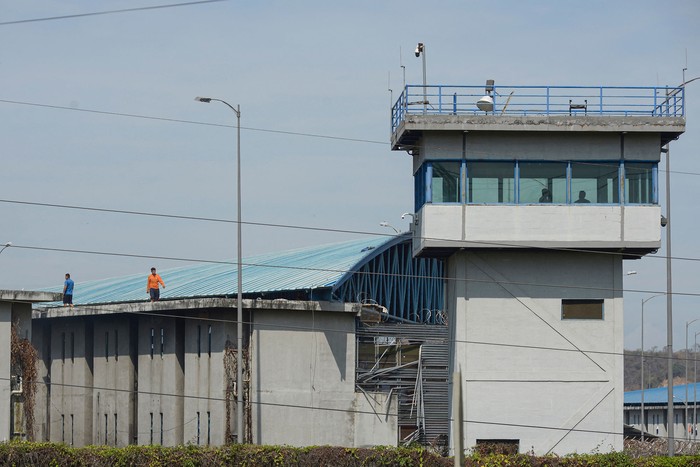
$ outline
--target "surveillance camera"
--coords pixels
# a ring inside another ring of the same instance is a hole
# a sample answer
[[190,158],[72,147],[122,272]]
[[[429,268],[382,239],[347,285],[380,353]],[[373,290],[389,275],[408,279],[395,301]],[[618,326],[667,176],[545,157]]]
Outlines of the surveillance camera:
[[668,219],[662,215],[661,218],[660,223],[662,227],[666,227],[668,223]]
[[420,56],[421,52],[423,52],[423,43],[418,43],[418,44],[415,50],[415,56],[418,57]]

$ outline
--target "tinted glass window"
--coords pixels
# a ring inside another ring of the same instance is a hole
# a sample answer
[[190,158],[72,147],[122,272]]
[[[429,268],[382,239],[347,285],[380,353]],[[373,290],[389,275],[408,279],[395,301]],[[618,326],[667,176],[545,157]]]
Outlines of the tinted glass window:
[[571,199],[573,203],[599,203],[606,204],[619,202],[619,163],[615,162],[585,163],[576,163],[572,162]]
[[625,163],[625,199],[627,203],[636,204],[650,204],[655,203],[653,189],[653,172],[655,163]]
[[567,199],[566,194],[566,163],[532,162],[524,162],[519,164],[520,172],[520,204],[541,203],[566,203]]
[[515,199],[514,195],[515,187],[514,179],[515,169],[514,163],[510,162],[467,162],[468,189],[468,203],[514,203]]
[[432,178],[431,182],[432,192],[432,203],[456,203],[460,202],[460,170],[461,162],[432,162]]

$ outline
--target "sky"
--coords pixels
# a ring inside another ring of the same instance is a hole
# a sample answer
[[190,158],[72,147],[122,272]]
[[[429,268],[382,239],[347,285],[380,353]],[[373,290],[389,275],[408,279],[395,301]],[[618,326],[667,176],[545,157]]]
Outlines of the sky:
[[[366,233],[389,234],[379,223],[385,220],[401,231],[409,227],[400,215],[413,209],[413,186],[411,156],[390,150],[390,106],[404,85],[422,83],[422,62],[412,54],[418,41],[426,44],[427,84],[479,85],[492,78],[497,85],[622,86],[677,85],[700,74],[700,4],[696,1],[445,1],[429,4],[417,1],[224,1],[145,9],[184,2],[129,0],[111,2],[36,0],[2,1],[0,7],[0,243],[14,243],[0,254],[0,289],[38,289],[61,284],[66,271],[79,282],[184,265],[236,257],[236,224],[236,210],[236,114],[221,103],[196,103],[195,96],[216,97],[241,108],[242,216],[244,224],[242,239],[244,256],[359,238]],[[700,80],[687,86],[687,132],[671,145],[671,170],[674,348],[685,348],[686,322],[700,318],[700,247],[697,242],[700,165]],[[625,348],[639,349],[641,301],[666,290],[665,245],[655,255],[625,263],[625,270],[637,272],[624,278]],[[645,348],[662,347],[666,344],[666,299],[659,296],[645,303]],[[155,213],[188,218],[174,218],[118,213],[108,210]],[[700,320],[690,325],[690,343],[700,328]],[[126,9],[138,11],[92,15],[85,14]],[[59,205],[102,209],[65,209]]]

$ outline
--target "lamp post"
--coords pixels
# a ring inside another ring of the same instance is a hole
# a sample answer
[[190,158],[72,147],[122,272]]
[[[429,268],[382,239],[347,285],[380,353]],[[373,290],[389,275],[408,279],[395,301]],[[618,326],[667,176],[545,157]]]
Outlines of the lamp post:
[[[670,148],[668,142],[660,151],[666,154],[666,216],[667,220],[666,245],[667,307],[667,357],[668,361],[667,366],[668,390],[668,402],[672,399],[673,388],[672,384],[673,378],[673,344],[672,321],[672,281],[671,218],[670,185]],[[669,429],[668,440],[668,456],[673,457],[675,448],[673,432]],[[690,83],[700,79],[700,76],[689,80],[685,80],[678,88],[682,89],[684,97],[685,86]],[[670,402],[667,406],[667,420],[673,420],[673,407]],[[671,97],[670,94],[667,99]]]
[[242,371],[243,361],[242,357],[243,351],[243,324],[242,301],[242,246],[241,235],[242,231],[241,216],[241,162],[240,139],[240,105],[234,107],[225,101],[220,99],[204,97],[196,97],[195,100],[199,102],[208,103],[214,101],[222,103],[231,109],[235,113],[237,120],[237,353],[237,363],[236,386],[238,395],[236,408],[237,436],[238,443],[242,444],[244,440],[243,425],[243,411],[244,409],[243,398],[244,393]]
[[666,294],[660,293],[647,298],[642,300],[641,307],[641,440],[644,441],[645,425],[645,397],[644,399],[645,391],[644,364],[644,304],[648,301],[656,297],[664,295]]
[[[686,322],[685,337],[685,374],[685,416],[684,421],[687,426],[688,420],[688,363],[689,359],[688,342],[688,330],[690,325],[695,322],[700,320],[700,318],[697,318]],[[686,428],[686,439],[689,439],[689,435]]]
[[423,114],[427,114],[427,105],[428,101],[427,101],[426,68],[426,60],[425,47],[423,42],[419,42],[416,48],[415,53],[416,57],[422,56],[422,61],[423,83]]
[[667,288],[666,286],[667,312],[667,378],[668,382],[667,397],[667,412],[668,444],[668,456],[673,457],[675,449],[673,428],[671,428],[674,414],[674,408],[672,403],[673,389],[673,350],[672,307],[672,291],[671,232],[670,187],[670,150],[668,142],[661,151],[666,153],[666,217],[667,221],[666,242],[666,270]]
[[696,420],[697,410],[697,356],[696,354],[697,350],[697,337],[700,333],[700,332],[696,332],[694,338],[693,357],[694,355],[694,396],[693,419],[693,427],[692,425],[693,433],[693,440],[696,440],[697,436],[697,431],[696,427],[697,419]]

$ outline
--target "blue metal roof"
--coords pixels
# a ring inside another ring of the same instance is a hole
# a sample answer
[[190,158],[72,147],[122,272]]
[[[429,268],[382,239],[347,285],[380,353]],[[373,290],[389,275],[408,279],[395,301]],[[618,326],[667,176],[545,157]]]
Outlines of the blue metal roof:
[[[666,404],[668,399],[668,387],[645,389],[644,394],[645,404]],[[624,393],[624,405],[641,405],[641,389],[634,391],[629,391]],[[677,385],[673,387],[673,398],[674,404],[684,404],[686,395],[686,385]],[[692,383],[688,385],[688,401],[692,403],[694,399],[694,394],[700,398],[700,383]]]
[[[401,235],[391,237],[381,236],[371,237],[340,243],[302,248],[289,251],[244,258],[242,270],[243,294],[305,290],[336,287],[350,277],[349,271],[354,271],[389,247],[404,242],[410,242],[410,235]],[[198,264],[170,269],[157,269],[167,287],[161,290],[161,299],[173,299],[220,296],[235,296],[237,292],[237,266],[234,260],[230,262]],[[146,280],[151,264],[142,273],[115,278],[85,282],[76,281],[73,301],[76,305],[138,301],[147,301]],[[62,285],[46,291],[62,292]],[[41,306],[57,306],[57,302],[41,304]]]

